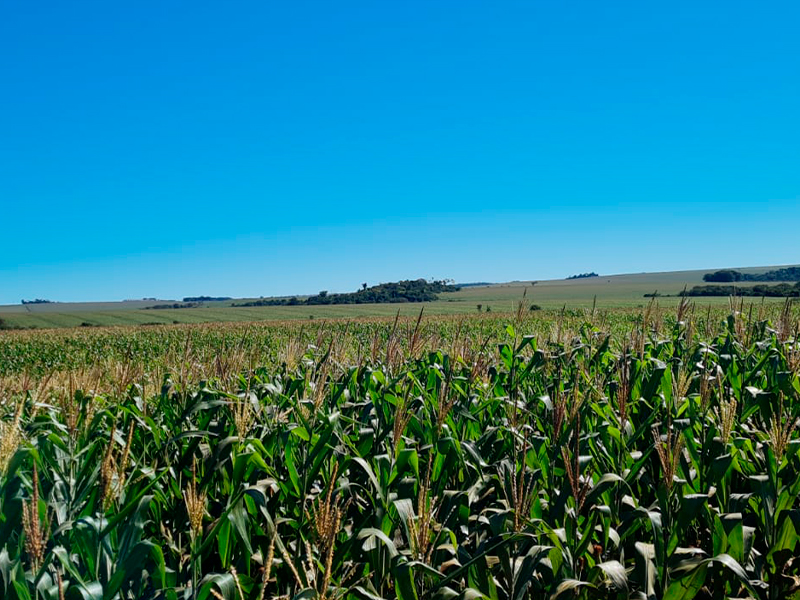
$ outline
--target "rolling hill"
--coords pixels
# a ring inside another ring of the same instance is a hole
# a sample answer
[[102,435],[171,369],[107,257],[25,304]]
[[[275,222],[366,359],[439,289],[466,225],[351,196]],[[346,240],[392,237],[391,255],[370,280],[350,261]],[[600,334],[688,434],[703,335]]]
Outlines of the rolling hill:
[[[663,295],[676,296],[683,288],[703,284],[703,276],[717,268],[679,271],[608,275],[594,277],[537,281],[533,279],[493,284],[468,285],[455,292],[442,293],[435,302],[370,304],[236,307],[231,305],[255,299],[237,299],[202,302],[200,307],[154,310],[147,308],[176,300],[145,300],[114,302],[55,303],[0,306],[0,317],[8,327],[36,328],[157,324],[302,319],[322,319],[368,317],[391,317],[399,311],[405,315],[417,314],[423,306],[426,314],[463,314],[476,312],[479,304],[482,310],[511,311],[524,294],[529,304],[538,304],[544,309],[591,306],[595,300],[599,308],[636,307],[647,303],[645,295],[656,291]],[[779,268],[779,266],[734,267],[738,272],[756,274]],[[727,304],[727,297],[694,298],[697,304]],[[678,297],[658,298],[660,305],[677,304]]]

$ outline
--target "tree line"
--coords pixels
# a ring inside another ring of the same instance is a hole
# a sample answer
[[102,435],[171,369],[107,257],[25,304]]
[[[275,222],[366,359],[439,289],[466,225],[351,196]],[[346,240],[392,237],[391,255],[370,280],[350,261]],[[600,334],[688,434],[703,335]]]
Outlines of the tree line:
[[433,280],[417,279],[380,284],[372,287],[362,284],[362,288],[354,292],[331,294],[327,291],[321,291],[317,294],[302,299],[297,297],[285,298],[269,298],[233,304],[238,307],[273,306],[319,305],[354,304],[421,302],[429,302],[437,300],[440,293],[458,291],[459,287],[451,284],[445,280]]
[[800,267],[788,267],[772,270],[758,274],[750,274],[730,269],[719,270],[712,273],[706,273],[703,277],[704,281],[712,283],[726,283],[746,281],[751,282],[790,281],[800,281]]

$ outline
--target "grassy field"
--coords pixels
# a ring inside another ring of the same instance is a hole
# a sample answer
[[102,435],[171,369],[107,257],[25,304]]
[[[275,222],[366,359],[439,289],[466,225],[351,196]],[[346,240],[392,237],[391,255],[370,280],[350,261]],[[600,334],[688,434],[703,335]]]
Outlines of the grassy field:
[[[400,315],[415,315],[422,309],[429,315],[451,315],[475,313],[479,303],[483,311],[512,312],[525,293],[528,304],[536,304],[545,309],[591,307],[595,300],[599,308],[644,306],[648,301],[643,294],[655,292],[666,295],[677,295],[684,287],[702,284],[702,276],[711,270],[695,270],[657,273],[629,274],[570,280],[525,281],[463,288],[460,292],[442,294],[439,301],[429,303],[297,306],[231,307],[233,301],[209,302],[198,308],[146,310],[147,306],[164,302],[133,301],[94,303],[64,303],[0,306],[0,317],[12,327],[43,328],[90,326],[121,326],[128,325],[281,320],[338,319],[360,317],[390,317],[400,311]],[[728,306],[728,298],[694,298],[697,305]],[[676,306],[678,297],[662,297],[657,301],[664,306]],[[741,272],[756,273],[767,271],[776,267],[739,268]],[[772,299],[767,302],[781,302],[781,299]]]

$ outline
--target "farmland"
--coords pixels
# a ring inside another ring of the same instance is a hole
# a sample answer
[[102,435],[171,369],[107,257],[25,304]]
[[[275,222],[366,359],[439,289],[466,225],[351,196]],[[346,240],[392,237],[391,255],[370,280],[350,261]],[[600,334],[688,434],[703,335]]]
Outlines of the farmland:
[[[0,335],[0,593],[5,598],[168,598],[404,600],[570,598],[797,598],[800,578],[800,437],[795,429],[800,405],[800,356],[797,307],[787,302],[707,306],[653,302],[640,308],[573,308],[530,311],[514,288],[515,310],[467,315],[243,323],[6,332]],[[481,301],[482,290],[468,287],[469,305]]]
[[[476,312],[480,303],[482,311],[511,312],[525,293],[528,302],[555,311],[564,308],[587,308],[595,304],[601,308],[638,308],[647,304],[646,294],[657,292],[666,296],[659,299],[661,306],[676,306],[679,300],[676,296],[686,287],[703,284],[703,275],[710,270],[695,270],[606,276],[569,280],[523,281],[464,288],[456,292],[441,294],[438,301],[417,303],[295,306],[232,306],[259,300],[248,299],[208,302],[197,308],[149,310],[152,306],[172,302],[163,300],[145,301],[66,303],[0,306],[0,317],[9,327],[44,328],[91,326],[112,326],[220,322],[236,322],[329,319],[345,319],[357,317],[392,317],[399,311],[402,316],[416,315],[422,305],[427,315],[467,315]],[[727,306],[727,297],[708,297],[696,300],[700,305]],[[754,267],[739,270],[748,274],[765,272],[776,267]],[[767,299],[766,301],[781,304],[781,299]]]

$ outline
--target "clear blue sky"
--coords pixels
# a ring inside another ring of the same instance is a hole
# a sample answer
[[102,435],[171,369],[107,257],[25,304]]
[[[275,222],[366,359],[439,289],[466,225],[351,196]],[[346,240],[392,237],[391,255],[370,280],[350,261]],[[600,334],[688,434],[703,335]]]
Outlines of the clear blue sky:
[[67,301],[206,294],[244,296],[350,290],[362,283],[431,276],[466,281],[557,278],[584,271],[614,273],[800,262],[800,5],[796,2],[429,1],[312,2],[2,1],[0,15],[0,304],[36,297]]

